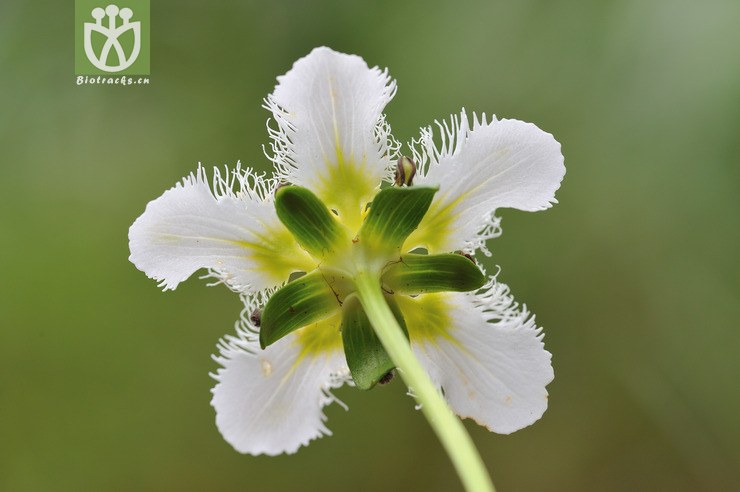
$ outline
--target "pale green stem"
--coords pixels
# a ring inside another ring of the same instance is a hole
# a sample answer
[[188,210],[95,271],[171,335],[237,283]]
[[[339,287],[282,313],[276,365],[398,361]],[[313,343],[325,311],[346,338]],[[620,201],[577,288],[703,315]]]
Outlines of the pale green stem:
[[393,361],[405,383],[410,387],[424,414],[446,450],[467,492],[496,492],[481,458],[460,419],[453,414],[440,393],[431,381],[412,351],[408,342],[383,296],[377,276],[369,275],[365,272],[359,272],[355,278],[357,293],[365,311],[379,339]]

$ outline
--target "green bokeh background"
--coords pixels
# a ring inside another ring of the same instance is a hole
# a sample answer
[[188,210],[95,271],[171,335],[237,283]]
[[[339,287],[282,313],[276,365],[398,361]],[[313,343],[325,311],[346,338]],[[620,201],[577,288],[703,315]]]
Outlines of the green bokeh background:
[[238,298],[222,287],[209,288],[196,279],[165,295],[128,261],[127,229],[145,205],[198,165],[242,163],[268,169],[260,146],[268,142],[261,101],[291,64],[319,44],[362,55],[372,65],[388,66],[400,87],[386,114],[400,140],[417,136],[418,127],[465,108],[530,121],[553,133],[562,143],[568,171],[555,208],[534,214],[504,209],[504,235],[491,244],[504,283],[539,316],[557,375],[550,389],[550,409],[538,424],[507,437],[491,434],[473,424],[469,426],[500,491],[736,490],[740,485],[740,330],[740,193],[740,3],[735,0],[444,2],[419,1],[211,2],[152,0],[151,86],[75,86],[73,3],[10,0],[0,6],[0,491],[160,490],[338,490],[451,491],[460,487],[451,465],[399,382],[366,393],[347,387],[336,392],[351,407],[348,413],[335,405],[326,409],[333,434],[292,455],[273,458],[238,455],[218,434],[209,402],[215,342],[231,330],[240,308]]

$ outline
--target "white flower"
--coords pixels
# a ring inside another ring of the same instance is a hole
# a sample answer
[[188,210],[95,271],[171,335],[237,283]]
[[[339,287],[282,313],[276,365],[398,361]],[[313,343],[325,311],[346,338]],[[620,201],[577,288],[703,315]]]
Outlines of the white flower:
[[[210,186],[202,168],[149,204],[129,230],[131,262],[166,289],[173,289],[200,268],[241,294],[245,305],[235,336],[226,336],[219,344],[217,381],[212,400],[220,433],[240,452],[271,455],[293,452],[315,438],[330,434],[321,408],[335,400],[330,390],[352,381],[339,328],[351,302],[352,280],[338,288],[325,277],[330,270],[352,272],[352,243],[367,216],[367,206],[377,194],[383,181],[391,181],[398,146],[382,113],[397,89],[386,71],[368,67],[362,58],[319,47],[295,63],[265,102],[276,123],[269,129],[275,174],[268,178],[240,168],[223,175],[216,169]],[[395,292],[391,297],[403,317],[414,352],[456,413],[500,433],[510,433],[538,421],[548,405],[546,386],[554,378],[549,354],[543,347],[541,330],[528,310],[514,302],[507,287],[492,277],[476,292]],[[411,148],[419,169],[414,184],[439,187],[418,228],[405,239],[400,254],[423,247],[430,255],[458,250],[471,254],[480,249],[487,255],[486,240],[500,235],[499,219],[493,213],[504,206],[532,212],[550,207],[565,172],[560,146],[551,135],[526,122],[474,115],[471,122],[465,112],[438,125],[442,144],[435,145],[433,127],[424,128]],[[262,350],[258,340],[258,316],[252,316],[292,274],[317,270],[326,278],[323,310],[309,319],[307,324]],[[339,251],[323,254],[300,245],[275,211],[275,189],[285,182],[310,189],[333,213],[331,221],[337,223]],[[389,265],[388,255],[377,261],[378,286]]]

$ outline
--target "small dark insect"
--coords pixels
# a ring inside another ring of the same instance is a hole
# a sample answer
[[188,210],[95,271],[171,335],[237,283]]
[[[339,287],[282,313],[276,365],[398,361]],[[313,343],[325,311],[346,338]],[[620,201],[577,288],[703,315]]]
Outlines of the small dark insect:
[[394,377],[395,372],[392,370],[383,375],[379,380],[378,383],[382,385],[388,384]]
[[258,307],[251,313],[250,317],[250,321],[254,324],[254,326],[259,328],[261,324],[261,311]]
[[460,250],[454,252],[465,257],[475,264],[477,264],[477,263],[474,257],[471,255]]

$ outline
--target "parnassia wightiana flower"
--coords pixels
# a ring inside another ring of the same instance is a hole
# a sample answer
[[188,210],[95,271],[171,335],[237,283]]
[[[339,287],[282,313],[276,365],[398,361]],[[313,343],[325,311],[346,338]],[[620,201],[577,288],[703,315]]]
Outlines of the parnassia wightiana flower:
[[267,177],[239,167],[222,175],[216,168],[211,183],[202,167],[149,204],[129,230],[131,262],[166,289],[172,289],[201,268],[241,295],[246,306],[234,334],[220,341],[212,403],[220,432],[239,452],[271,455],[291,452],[329,432],[321,408],[335,400],[330,390],[348,382],[366,390],[389,379],[397,365],[377,336],[376,299],[386,302],[426,373],[457,415],[469,418],[497,433],[510,433],[538,421],[547,407],[546,385],[552,381],[551,355],[544,349],[541,331],[530,312],[513,301],[506,286],[487,276],[470,256],[478,250],[487,254],[486,241],[501,234],[496,209],[509,207],[532,212],[551,207],[565,172],[559,142],[531,123],[462,113],[421,131],[420,138],[410,143],[410,157],[402,157],[382,112],[397,90],[387,71],[368,67],[362,58],[319,47],[295,63],[264,102],[275,122],[269,127],[274,174]]

